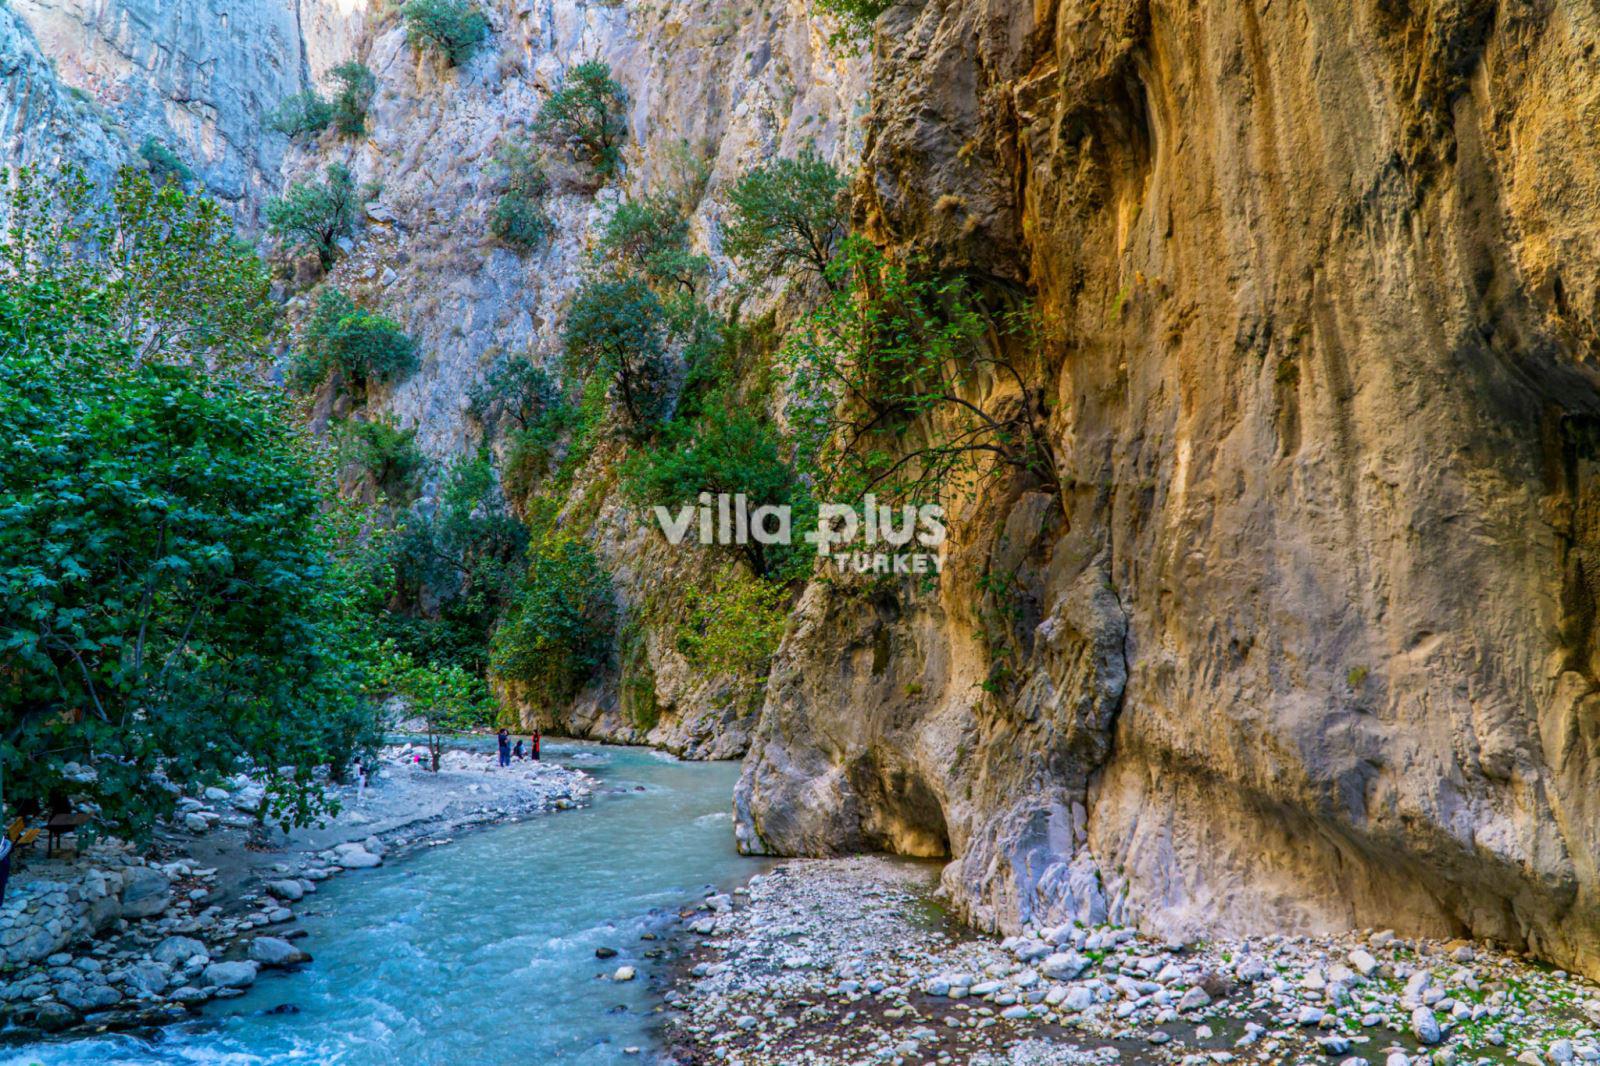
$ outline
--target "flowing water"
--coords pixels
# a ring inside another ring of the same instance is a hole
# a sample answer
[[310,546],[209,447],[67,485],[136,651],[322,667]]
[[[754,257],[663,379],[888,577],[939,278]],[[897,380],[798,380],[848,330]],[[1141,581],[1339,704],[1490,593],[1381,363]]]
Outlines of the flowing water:
[[[467,833],[450,844],[417,852],[374,870],[349,872],[327,883],[300,909],[315,962],[295,974],[265,975],[245,996],[208,1006],[195,1020],[144,1038],[123,1035],[81,1038],[0,1050],[2,1065],[198,1063],[238,1065],[272,1063],[486,1066],[559,1063],[590,1065],[649,1062],[655,995],[647,980],[653,965],[642,953],[661,944],[639,938],[710,887],[729,888],[762,867],[734,853],[729,807],[738,765],[679,762],[647,750],[555,742],[546,746],[546,757],[596,772],[602,782],[591,807]],[[626,963],[639,967],[639,979],[623,984],[598,977]],[[602,945],[619,950],[617,958],[601,961],[593,954]]]

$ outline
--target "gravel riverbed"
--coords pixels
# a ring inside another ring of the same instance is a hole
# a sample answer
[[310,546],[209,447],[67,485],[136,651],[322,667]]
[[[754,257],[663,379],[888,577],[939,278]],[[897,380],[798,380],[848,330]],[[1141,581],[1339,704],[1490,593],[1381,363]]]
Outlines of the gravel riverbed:
[[775,1066],[888,1063],[1034,1066],[1093,1063],[1317,1063],[1362,1064],[1568,1063],[1600,1061],[1600,990],[1594,983],[1497,950],[1493,944],[1409,939],[1381,929],[1324,937],[1275,936],[1198,944],[1163,943],[1120,928],[1034,928],[1007,940],[972,935],[944,917],[932,901],[936,870],[930,865],[871,858],[790,861],[732,896],[712,897],[688,925],[698,943],[668,996],[670,1037],[677,1062]]

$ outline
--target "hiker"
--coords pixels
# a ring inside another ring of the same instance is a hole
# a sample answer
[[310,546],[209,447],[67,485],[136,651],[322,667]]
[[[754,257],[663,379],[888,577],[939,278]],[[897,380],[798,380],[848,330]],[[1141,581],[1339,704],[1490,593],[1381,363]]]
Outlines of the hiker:
[[500,767],[508,767],[510,763],[510,743],[508,730],[502,727],[497,734],[497,740],[499,763]]
[[356,761],[357,790],[356,805],[361,805],[368,782],[368,769],[364,758]]
[[523,741],[519,738],[515,744],[513,750],[513,757],[516,761],[520,761],[524,758],[523,751]]
[[535,761],[540,761],[540,735],[539,731],[536,727],[532,732],[530,739],[530,760]]

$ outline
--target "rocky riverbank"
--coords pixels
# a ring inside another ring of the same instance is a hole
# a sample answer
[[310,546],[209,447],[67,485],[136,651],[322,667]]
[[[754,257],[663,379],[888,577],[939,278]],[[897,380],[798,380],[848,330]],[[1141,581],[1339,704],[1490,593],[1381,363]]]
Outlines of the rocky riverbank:
[[161,828],[152,847],[141,853],[122,841],[108,840],[56,859],[34,858],[15,875],[0,913],[0,1029],[5,1039],[26,1039],[40,1031],[144,1027],[179,1020],[208,1001],[240,995],[264,969],[290,967],[310,960],[295,924],[295,907],[333,875],[380,865],[408,848],[447,842],[449,834],[474,826],[545,811],[572,809],[589,801],[595,781],[580,770],[549,762],[519,762],[501,769],[490,752],[447,751],[436,775],[414,761],[417,750],[404,745],[386,749],[370,788],[337,787],[341,813],[316,827],[264,835],[251,814],[260,800],[260,785],[242,775],[223,787],[184,797],[171,824]]
[[1035,929],[1007,941],[976,937],[949,920],[934,904],[932,866],[874,858],[793,861],[750,883],[747,891],[715,900],[688,928],[702,940],[667,999],[673,1010],[670,1030],[677,1062],[785,1066],[857,1063],[938,1064],[1217,1063],[1336,1062],[1343,1066],[1478,1063],[1559,1064],[1600,1061],[1600,987],[1580,977],[1541,967],[1482,942],[1413,940],[1379,929],[1335,937],[1267,937],[1224,942],[1164,943],[1115,927]]

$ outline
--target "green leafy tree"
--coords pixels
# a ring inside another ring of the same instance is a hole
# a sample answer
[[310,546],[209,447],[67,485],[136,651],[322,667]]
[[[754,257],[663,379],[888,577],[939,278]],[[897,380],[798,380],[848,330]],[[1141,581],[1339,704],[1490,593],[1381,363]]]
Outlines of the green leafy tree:
[[552,711],[570,702],[586,682],[610,659],[615,620],[615,607],[610,580],[589,545],[557,530],[549,530],[529,549],[528,568],[508,617],[495,632],[491,665],[496,676],[514,684],[518,692],[543,711]]
[[665,396],[668,313],[646,282],[634,277],[597,277],[590,279],[574,299],[567,316],[562,342],[571,365],[599,371],[613,383],[615,394],[634,432],[646,429],[658,419]]
[[291,138],[322,132],[334,118],[335,106],[314,90],[309,89],[285,98],[267,115],[266,122],[268,127]]
[[502,175],[504,186],[490,215],[490,227],[494,237],[518,249],[531,249],[543,244],[550,234],[551,225],[544,207],[544,199],[549,189],[549,182],[533,150],[519,139],[503,145],[496,157],[496,163]]
[[662,299],[678,325],[688,322],[693,316],[697,286],[709,269],[709,260],[690,251],[688,222],[676,198],[659,194],[641,199],[621,202],[608,220],[597,246],[598,258],[621,273],[638,275],[646,280]]
[[852,51],[858,50],[860,43],[870,38],[877,19],[894,4],[895,0],[815,0],[816,9],[834,16],[839,22],[839,29],[830,36],[830,42],[836,45],[846,45]]
[[292,357],[288,374],[289,384],[304,393],[321,387],[333,374],[350,395],[366,396],[370,383],[391,384],[408,376],[419,365],[416,344],[396,321],[359,307],[336,287],[322,290],[306,325],[300,349]]
[[792,597],[783,586],[753,578],[732,567],[722,571],[708,588],[692,585],[685,588],[684,614],[677,626],[676,646],[693,665],[709,671],[762,678],[783,636]]
[[408,41],[418,50],[431,49],[446,59],[451,66],[458,66],[468,62],[488,37],[489,21],[476,5],[465,0],[407,0],[401,10],[406,26]]
[[347,470],[368,481],[385,496],[390,503],[404,507],[414,500],[427,469],[427,461],[416,442],[416,428],[403,429],[391,418],[348,419],[337,424],[335,433],[339,452]]
[[561,86],[546,99],[537,116],[535,130],[542,136],[571,153],[574,158],[590,167],[603,179],[613,176],[621,165],[621,145],[626,134],[625,110],[627,98],[622,86],[612,77],[610,66],[600,61],[592,60],[577,65],[569,71]]
[[793,159],[779,159],[743,174],[728,193],[730,213],[723,247],[752,280],[763,281],[804,269],[832,288],[836,282],[829,267],[847,227],[843,204],[847,181],[832,165],[808,149]]
[[249,246],[237,238],[231,218],[213,201],[171,182],[158,185],[137,167],[120,169],[109,196],[102,195],[79,168],[67,167],[48,179],[30,167],[18,170],[9,201],[9,228],[0,247],[0,280],[9,285],[49,279],[68,301],[97,299],[133,363],[160,361],[225,368],[261,363],[277,331],[278,315],[270,296],[271,275]]
[[182,159],[166,145],[152,137],[147,137],[142,144],[139,152],[140,156],[145,162],[154,184],[158,186],[173,182],[182,185],[186,185],[194,180],[194,173]]
[[[249,767],[266,780],[270,816],[285,824],[306,824],[328,808],[313,770],[345,758],[372,730],[359,647],[361,626],[348,603],[306,443],[293,432],[281,401],[249,384],[216,379],[194,368],[143,362],[117,328],[119,293],[65,289],[54,277],[31,275],[0,285],[0,629],[0,775],[10,798],[40,800],[67,791],[97,805],[99,827],[139,839],[174,808],[171,784],[193,787]],[[93,768],[93,780],[67,779],[69,762]]]
[[518,430],[530,430],[563,402],[561,386],[546,369],[521,356],[502,354],[496,359],[482,379],[468,389],[468,414],[489,432],[503,425]]
[[[782,459],[778,435],[765,417],[730,406],[695,423],[673,421],[666,429],[660,446],[631,457],[624,466],[623,491],[641,507],[666,507],[671,513],[684,506],[698,506],[700,493],[744,495],[751,510],[765,506],[789,506],[797,512],[795,529],[801,529],[814,508],[794,469]],[[808,564],[804,545],[763,545],[751,537],[748,544],[728,546],[759,576],[800,576],[798,570]]]
[[[955,482],[969,483],[978,476],[1008,468],[1058,488],[1045,423],[1045,401],[1008,352],[1032,350],[1026,314],[989,315],[963,279],[937,276],[895,264],[863,238],[848,238],[828,270],[832,295],[790,334],[781,353],[791,373],[799,451],[821,490],[836,496],[872,491],[883,497],[910,500],[937,497]],[[1013,389],[987,406],[970,398],[967,383],[985,374]]]
[[371,196],[367,190],[358,189],[348,169],[341,164],[334,163],[327,166],[324,181],[310,180],[293,184],[283,197],[269,200],[264,209],[269,231],[283,240],[290,246],[315,252],[324,271],[333,265],[339,240],[354,235],[359,209]]
[[485,727],[494,721],[494,705],[482,680],[455,664],[440,665],[414,659],[409,653],[386,644],[375,671],[375,688],[404,700],[409,712],[423,719],[430,756],[430,771],[438,773],[445,740],[450,736]]
[[332,102],[330,117],[339,133],[352,137],[364,135],[366,129],[367,113],[376,90],[376,78],[370,68],[358,61],[350,60],[335,66],[331,73],[339,87]]

